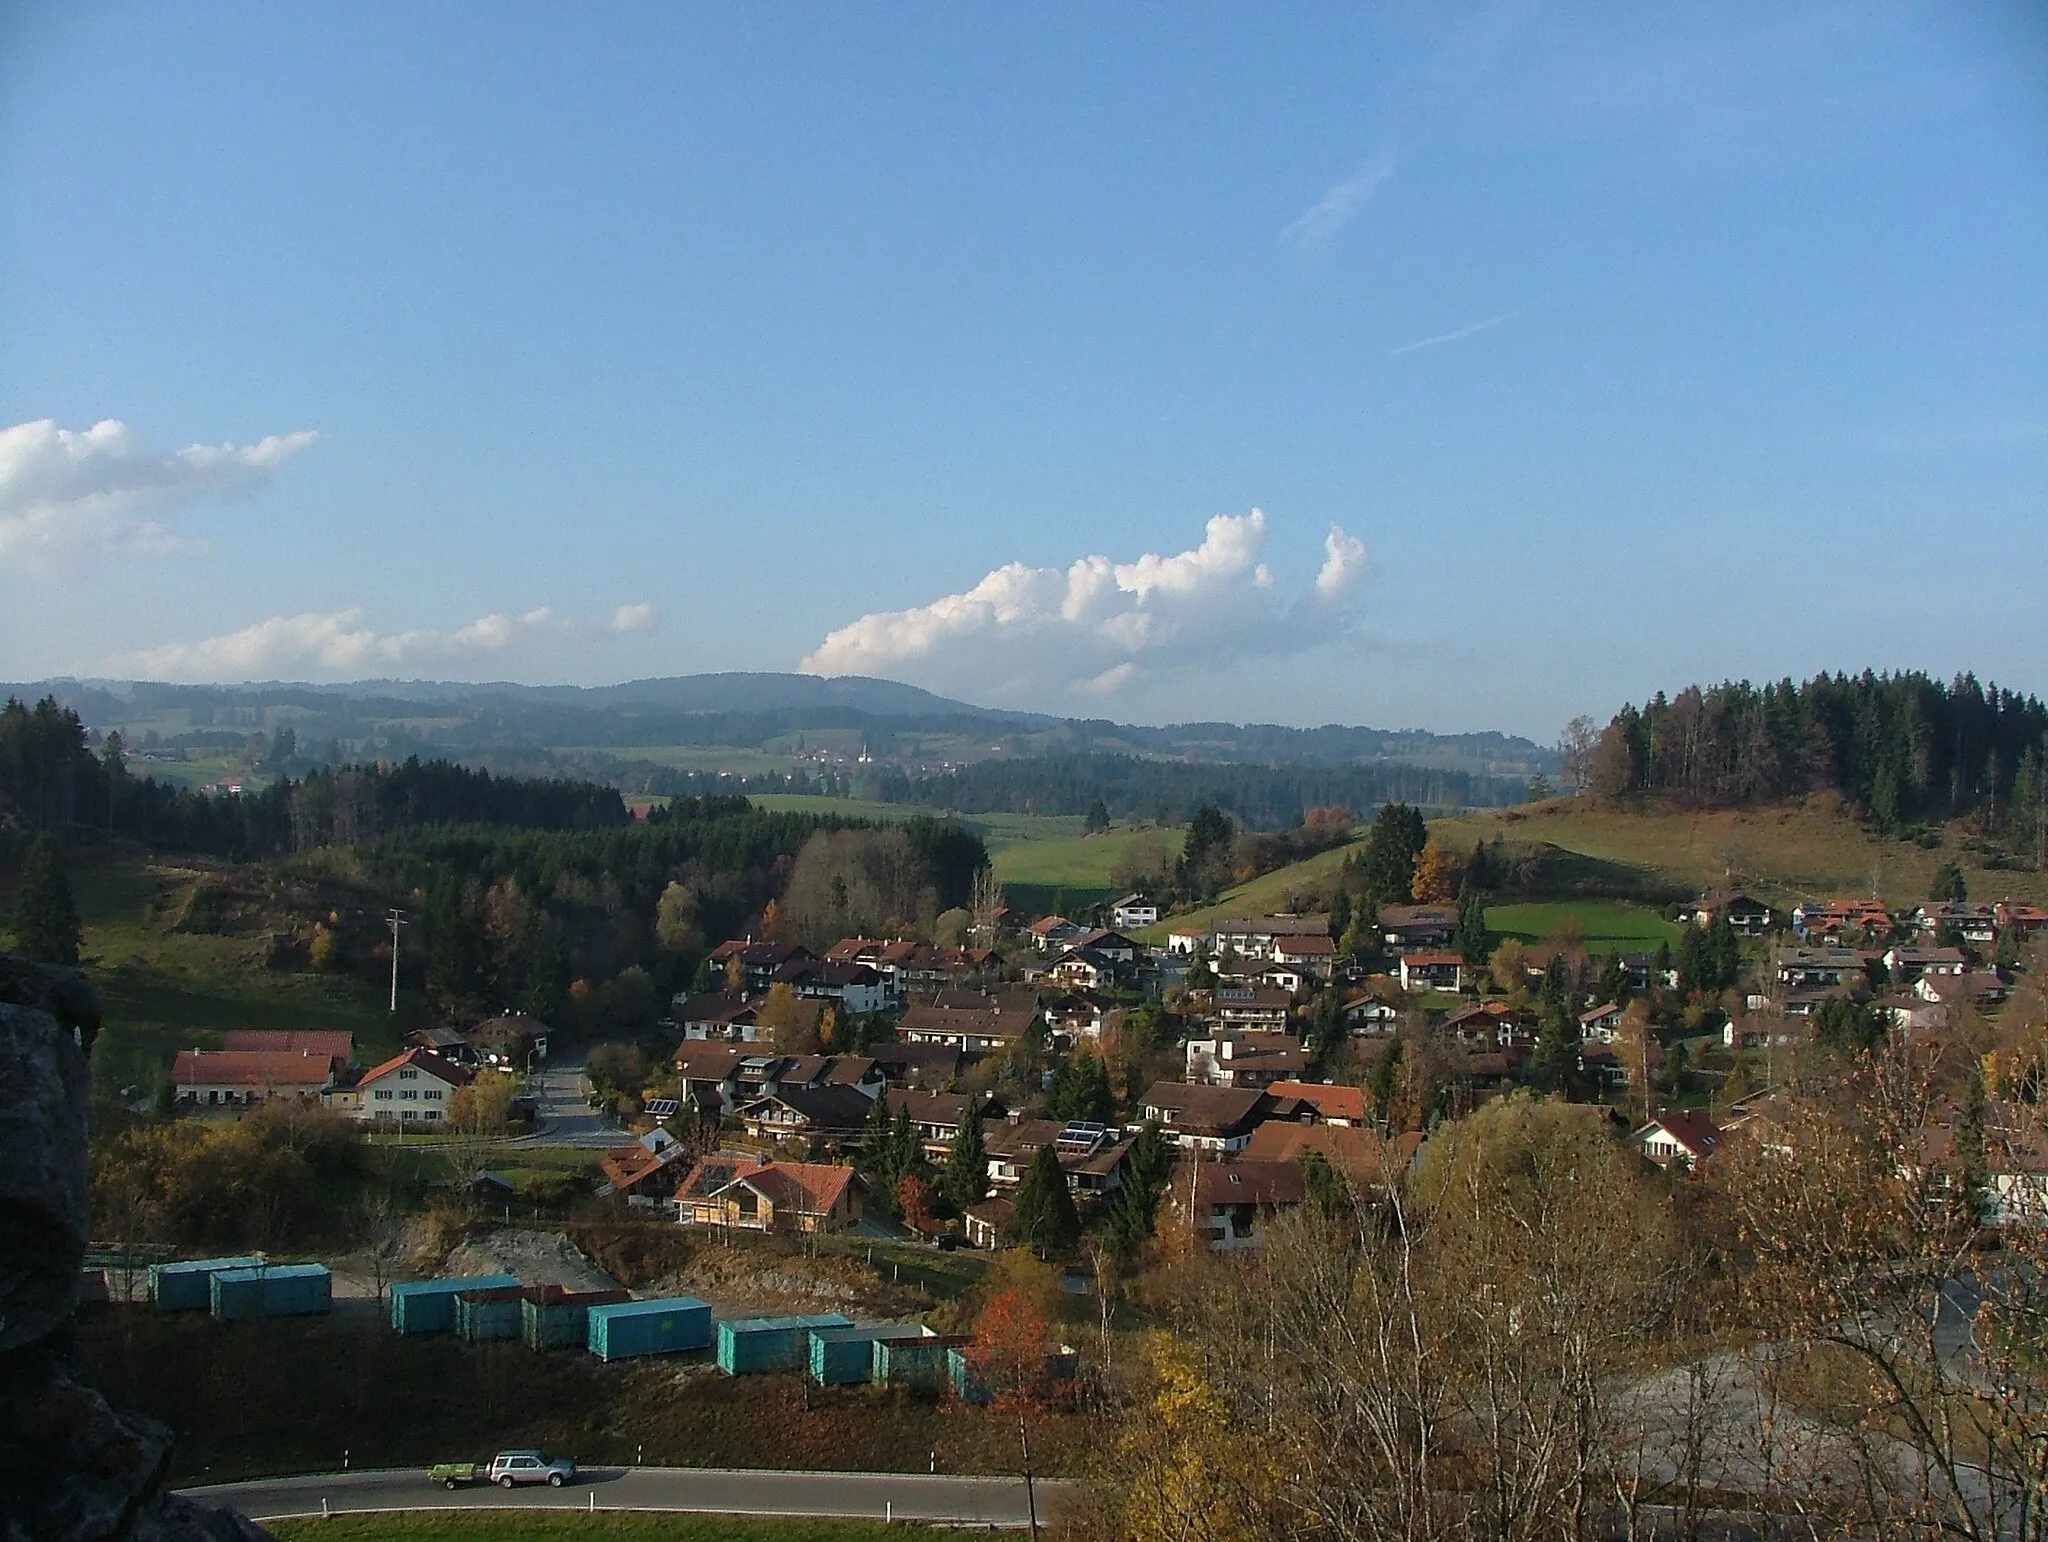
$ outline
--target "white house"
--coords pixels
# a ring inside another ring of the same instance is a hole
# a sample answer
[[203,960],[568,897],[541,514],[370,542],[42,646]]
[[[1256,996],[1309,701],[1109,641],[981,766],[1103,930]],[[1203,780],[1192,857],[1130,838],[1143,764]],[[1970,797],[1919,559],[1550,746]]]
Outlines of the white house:
[[1156,925],[1160,919],[1160,908],[1157,902],[1137,893],[1131,893],[1114,902],[1110,908],[1110,924],[1119,931]]
[[364,1073],[357,1085],[359,1105],[349,1111],[356,1118],[375,1124],[438,1123],[446,1120],[454,1092],[474,1079],[472,1073],[423,1048],[412,1048]]

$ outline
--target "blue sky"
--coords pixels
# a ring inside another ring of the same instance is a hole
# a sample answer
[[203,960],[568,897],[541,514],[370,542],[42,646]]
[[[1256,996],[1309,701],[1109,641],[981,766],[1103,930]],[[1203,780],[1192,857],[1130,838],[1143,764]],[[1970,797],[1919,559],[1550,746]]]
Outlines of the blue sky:
[[1148,721],[1200,716],[1555,734],[1564,719],[1694,679],[1916,666],[2048,690],[2048,21],[2035,5],[902,7],[15,5],[0,30],[0,677],[612,679],[741,667],[883,674],[986,701]]

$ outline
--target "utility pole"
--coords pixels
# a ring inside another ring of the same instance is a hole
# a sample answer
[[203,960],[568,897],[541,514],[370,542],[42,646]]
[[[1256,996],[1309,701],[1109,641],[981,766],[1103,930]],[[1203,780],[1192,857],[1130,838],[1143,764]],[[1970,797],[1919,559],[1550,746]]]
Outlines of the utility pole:
[[397,1005],[400,929],[410,923],[405,919],[403,911],[393,907],[386,915],[392,938],[389,1012],[395,1016]]

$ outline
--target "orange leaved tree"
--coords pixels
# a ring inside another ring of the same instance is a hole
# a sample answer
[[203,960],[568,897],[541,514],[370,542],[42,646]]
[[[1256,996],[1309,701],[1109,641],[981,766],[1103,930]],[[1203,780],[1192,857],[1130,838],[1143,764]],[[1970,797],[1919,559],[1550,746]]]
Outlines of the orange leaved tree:
[[975,1321],[975,1341],[965,1353],[972,1378],[986,1389],[993,1411],[1016,1420],[1021,1474],[1025,1482],[1032,1537],[1039,1536],[1031,1442],[1034,1420],[1045,1410],[1055,1391],[1048,1363],[1052,1332],[1041,1298],[1029,1288],[1019,1284],[996,1292],[987,1299]]

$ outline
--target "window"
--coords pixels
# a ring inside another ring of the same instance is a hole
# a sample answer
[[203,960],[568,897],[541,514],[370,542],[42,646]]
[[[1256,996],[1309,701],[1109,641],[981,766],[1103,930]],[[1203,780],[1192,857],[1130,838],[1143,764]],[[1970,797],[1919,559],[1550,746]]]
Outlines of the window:
[[429,1120],[439,1119],[441,1116],[440,1111],[431,1109],[423,1111],[423,1117]]
[[405,1089],[400,1092],[400,1100],[413,1101],[418,1100],[419,1094],[416,1089]]
[[398,1075],[401,1080],[417,1079],[419,1072],[415,1069],[409,1068],[399,1069]]
[[388,1101],[392,1099],[394,1095],[392,1091],[388,1089],[376,1089],[373,1095],[376,1100],[383,1101]]
[[422,1099],[430,1101],[443,1099],[443,1092],[439,1089],[424,1089],[421,1094]]

